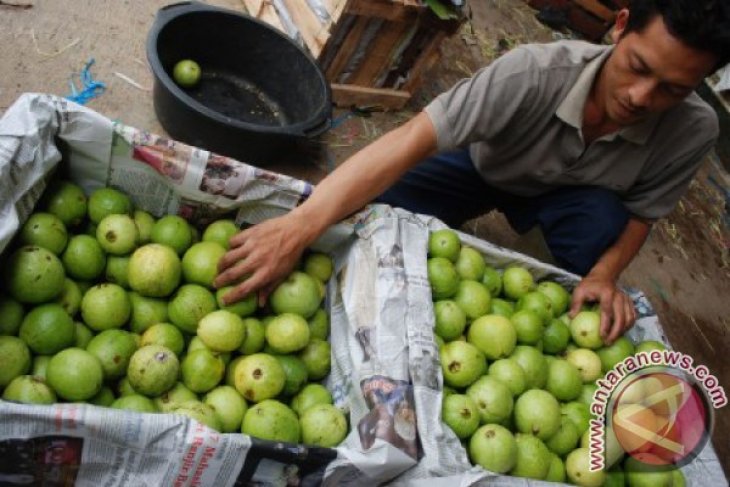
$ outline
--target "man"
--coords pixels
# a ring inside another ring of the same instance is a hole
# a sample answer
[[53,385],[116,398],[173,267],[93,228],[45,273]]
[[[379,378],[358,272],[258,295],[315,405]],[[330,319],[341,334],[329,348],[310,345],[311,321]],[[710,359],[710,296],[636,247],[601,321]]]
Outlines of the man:
[[672,211],[718,134],[717,116],[693,91],[705,77],[726,63],[730,54],[730,0],[634,0],[630,8],[619,11],[612,34],[613,48],[574,41],[518,47],[437,98],[409,122],[378,139],[346,161],[316,187],[309,200],[286,215],[260,224],[233,237],[231,249],[222,259],[216,285],[240,282],[244,275],[252,275],[226,297],[230,302],[258,289],[261,301],[291,269],[304,251],[326,228],[381,195],[381,201],[439,217],[454,227],[490,209],[500,209],[519,233],[539,225],[558,264],[584,277],[573,293],[571,315],[586,301],[600,301],[602,336],[610,344],[635,322],[635,312],[631,300],[616,287],[619,275],[635,256],[648,236],[652,223]]

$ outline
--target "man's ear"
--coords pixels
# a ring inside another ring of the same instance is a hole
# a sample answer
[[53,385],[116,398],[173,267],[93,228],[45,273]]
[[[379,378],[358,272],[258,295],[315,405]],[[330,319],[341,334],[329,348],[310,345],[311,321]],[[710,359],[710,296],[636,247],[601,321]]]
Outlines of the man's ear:
[[619,39],[621,38],[625,31],[628,21],[630,13],[628,9],[621,9],[617,14],[615,21],[613,30],[611,32],[611,38],[614,44],[618,43]]

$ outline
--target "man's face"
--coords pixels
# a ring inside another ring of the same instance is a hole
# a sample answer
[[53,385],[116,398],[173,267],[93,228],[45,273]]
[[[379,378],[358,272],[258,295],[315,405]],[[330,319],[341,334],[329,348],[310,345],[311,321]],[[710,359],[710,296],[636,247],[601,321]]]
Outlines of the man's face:
[[616,46],[603,68],[602,74],[603,80],[600,96],[603,101],[609,119],[622,126],[638,123],[650,115],[667,110],[680,102],[693,91],[712,70],[717,60],[713,54],[691,48],[670,34],[661,16],[655,16],[641,32],[624,33],[629,14],[628,10],[623,10],[618,14],[612,35]]

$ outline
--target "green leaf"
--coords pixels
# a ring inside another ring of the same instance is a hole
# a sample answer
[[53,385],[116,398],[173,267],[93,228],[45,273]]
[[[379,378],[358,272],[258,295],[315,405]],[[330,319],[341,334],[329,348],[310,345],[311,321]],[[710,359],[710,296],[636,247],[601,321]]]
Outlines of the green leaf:
[[426,0],[426,3],[429,7],[440,19],[445,20],[449,20],[458,19],[459,17],[453,6],[449,5],[445,5],[439,0]]

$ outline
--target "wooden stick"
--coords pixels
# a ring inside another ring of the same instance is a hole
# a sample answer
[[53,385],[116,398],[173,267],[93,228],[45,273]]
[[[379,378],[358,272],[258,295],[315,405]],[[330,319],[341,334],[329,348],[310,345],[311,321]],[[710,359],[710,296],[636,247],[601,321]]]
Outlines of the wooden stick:
[[338,107],[345,107],[371,105],[378,105],[384,108],[398,110],[402,109],[411,97],[411,93],[401,90],[397,90],[377,88],[371,88],[351,85],[331,84],[333,101]]

